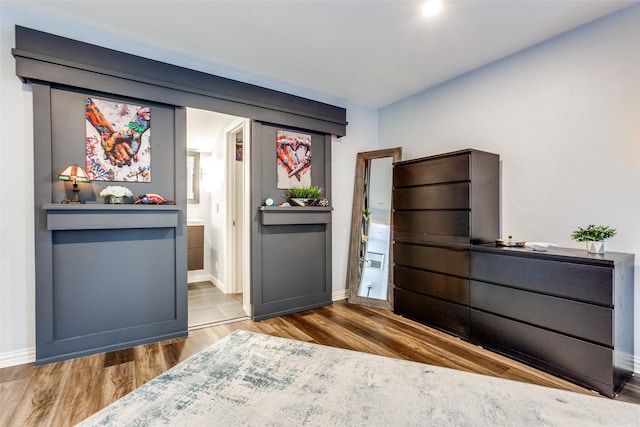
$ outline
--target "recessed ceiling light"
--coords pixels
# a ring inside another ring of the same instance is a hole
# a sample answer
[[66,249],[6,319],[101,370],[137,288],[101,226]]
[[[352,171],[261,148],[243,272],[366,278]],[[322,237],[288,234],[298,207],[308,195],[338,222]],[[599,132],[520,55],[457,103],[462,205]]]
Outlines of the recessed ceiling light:
[[442,1],[440,0],[428,0],[423,6],[422,11],[425,16],[432,16],[436,15],[441,11],[442,7]]

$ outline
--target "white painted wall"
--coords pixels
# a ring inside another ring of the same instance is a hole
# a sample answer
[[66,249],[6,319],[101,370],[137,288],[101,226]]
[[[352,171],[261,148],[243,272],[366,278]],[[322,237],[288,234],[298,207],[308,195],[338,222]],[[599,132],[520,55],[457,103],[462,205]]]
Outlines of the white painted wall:
[[640,4],[569,32],[502,60],[381,109],[379,119],[380,147],[394,147],[401,140],[404,158],[409,159],[471,147],[500,154],[502,163],[502,233],[523,240],[552,242],[568,247],[584,247],[570,239],[572,229],[592,223],[609,225],[618,229],[618,235],[608,241],[608,250],[635,253],[635,361],[640,360],[640,60]]
[[334,137],[332,143],[332,196],[330,201],[334,209],[332,219],[332,273],[333,299],[346,297],[349,250],[349,243],[351,228],[356,156],[358,152],[374,150],[378,148],[378,110],[368,109],[352,105],[346,105],[348,126],[347,135],[341,138]]
[[22,363],[34,357],[35,331],[35,286],[33,183],[33,138],[32,99],[30,86],[23,86],[15,74],[15,62],[10,52],[14,45],[14,32],[11,15],[1,11],[0,16],[0,100],[0,366]]

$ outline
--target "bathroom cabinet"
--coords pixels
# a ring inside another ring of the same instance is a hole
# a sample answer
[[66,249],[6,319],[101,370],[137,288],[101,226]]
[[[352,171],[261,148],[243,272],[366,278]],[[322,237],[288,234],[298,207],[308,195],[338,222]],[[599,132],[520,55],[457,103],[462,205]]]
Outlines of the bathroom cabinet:
[[188,225],[187,230],[187,270],[200,270],[204,268],[204,225]]

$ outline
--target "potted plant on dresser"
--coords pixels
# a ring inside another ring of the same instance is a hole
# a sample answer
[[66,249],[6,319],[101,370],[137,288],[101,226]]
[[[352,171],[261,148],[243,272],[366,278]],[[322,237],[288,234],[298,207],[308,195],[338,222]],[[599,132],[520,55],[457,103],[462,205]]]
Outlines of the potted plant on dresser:
[[590,224],[585,228],[578,227],[577,229],[573,231],[571,235],[572,239],[581,242],[586,242],[587,246],[587,251],[590,253],[601,254],[605,254],[605,240],[616,235],[617,230],[607,226]]

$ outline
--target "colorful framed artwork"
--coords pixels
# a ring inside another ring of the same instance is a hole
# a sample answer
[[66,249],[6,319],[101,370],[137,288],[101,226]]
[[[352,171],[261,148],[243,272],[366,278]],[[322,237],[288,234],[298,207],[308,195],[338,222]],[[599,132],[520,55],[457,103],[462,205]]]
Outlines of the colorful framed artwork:
[[95,181],[110,181],[151,182],[151,177],[151,108],[147,106],[142,106],[95,98],[87,98],[85,105],[86,133],[86,170],[90,180]]
[[276,143],[277,161],[277,189],[290,189],[294,187],[311,187],[311,135],[288,131],[278,130]]

